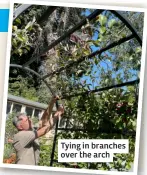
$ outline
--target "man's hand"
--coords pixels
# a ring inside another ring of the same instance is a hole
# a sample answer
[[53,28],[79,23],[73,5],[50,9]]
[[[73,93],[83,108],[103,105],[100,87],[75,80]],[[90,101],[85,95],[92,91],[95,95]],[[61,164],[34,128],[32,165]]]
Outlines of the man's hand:
[[54,115],[52,116],[54,117],[51,117],[49,122],[51,127],[50,128],[51,130],[56,123],[58,119],[59,121],[59,119],[62,115],[64,112],[64,107],[60,105],[58,108],[58,109]]
[[58,117],[62,116],[63,113],[64,115],[64,109],[63,105],[60,105],[57,111],[54,115],[54,117]]
[[59,96],[55,95],[57,96],[52,97],[52,100],[51,100],[54,104],[58,99],[59,101]]
[[9,142],[7,143],[13,143],[13,141],[10,137],[7,141]]

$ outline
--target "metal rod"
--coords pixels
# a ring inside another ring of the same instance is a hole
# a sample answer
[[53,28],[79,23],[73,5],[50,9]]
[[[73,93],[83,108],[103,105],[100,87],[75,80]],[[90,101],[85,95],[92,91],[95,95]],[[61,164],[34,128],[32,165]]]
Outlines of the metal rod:
[[53,142],[53,144],[51,156],[50,166],[52,166],[53,165],[54,155],[56,144],[57,135],[58,127],[58,119],[55,126],[55,132]]
[[37,21],[40,25],[44,25],[43,24],[48,18],[57,8],[58,7],[52,6],[48,7],[48,8],[44,13]]
[[27,67],[23,67],[20,65],[14,64],[10,64],[10,67],[17,68],[27,71],[28,71],[35,75],[44,82],[52,94],[52,95],[55,94],[55,93],[51,87],[49,85],[46,80],[42,79],[42,78],[38,73],[31,69]]
[[120,12],[114,10],[110,10],[111,12],[112,13],[120,19],[130,30],[135,36],[135,37],[141,46],[142,46],[142,39],[139,33],[138,33],[133,25],[134,24],[130,24],[132,23]]
[[65,66],[58,69],[54,71],[43,76],[42,78],[45,79],[50,76],[53,76],[54,74],[58,75],[56,74],[60,74],[60,72],[69,68],[73,66],[74,65],[76,65],[80,63],[86,59],[87,58],[89,59],[108,50],[127,41],[135,37],[134,36],[133,34],[130,35],[121,39],[110,44],[104,48],[103,48],[92,53],[87,56],[84,56],[80,58],[76,61],[74,61]]
[[14,20],[20,15],[24,12],[33,5],[28,4],[24,4],[22,5],[21,5],[14,11],[13,16],[13,20]]
[[[97,133],[102,133],[109,134],[107,130],[106,132],[105,129],[96,129],[98,130],[94,129],[96,130],[91,129],[87,129],[77,128],[58,128],[59,131],[66,131],[75,132],[80,131],[84,132]],[[110,132],[112,134],[121,134],[125,135],[123,134],[128,135],[134,135],[137,133],[134,131],[129,131],[125,130],[125,131],[118,130],[115,130]]]
[[115,88],[123,87],[124,86],[133,85],[137,83],[139,83],[139,79],[136,80],[123,83],[110,86],[97,89],[96,89],[89,91],[81,92],[69,95],[68,94],[64,94],[61,98],[61,99],[65,99],[78,96],[86,94],[94,93],[103,91]]

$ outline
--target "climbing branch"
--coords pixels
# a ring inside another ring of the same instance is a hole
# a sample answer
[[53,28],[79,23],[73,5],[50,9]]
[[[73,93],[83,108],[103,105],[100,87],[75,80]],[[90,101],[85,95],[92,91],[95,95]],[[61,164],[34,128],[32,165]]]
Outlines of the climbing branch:
[[60,74],[61,71],[62,73],[62,71],[67,69],[73,66],[74,64],[74,66],[77,65],[83,61],[87,58],[89,59],[108,50],[127,41],[135,37],[134,36],[132,33],[131,35],[130,35],[119,40],[110,44],[104,48],[103,48],[92,53],[87,56],[84,56],[80,58],[76,61],[74,61],[70,62],[67,66],[66,64],[65,66],[58,69],[52,72],[47,74],[42,77],[43,79],[47,79],[46,78],[51,76]]
[[68,37],[77,30],[81,28],[81,27],[87,23],[87,20],[91,21],[93,19],[97,17],[95,16],[97,16],[101,13],[102,13],[103,10],[95,10],[94,12],[89,15],[89,16],[84,19],[79,23],[75,26],[63,34],[63,35],[53,42],[48,46],[44,48],[38,56],[34,57],[27,62],[23,65],[25,67],[29,65],[36,60],[42,55],[44,54],[51,49],[57,45],[61,42]]

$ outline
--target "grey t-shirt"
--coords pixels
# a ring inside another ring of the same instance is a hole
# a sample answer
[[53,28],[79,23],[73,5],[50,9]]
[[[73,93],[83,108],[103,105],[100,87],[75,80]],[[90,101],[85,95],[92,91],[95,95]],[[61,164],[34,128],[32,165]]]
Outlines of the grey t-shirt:
[[13,145],[16,151],[17,158],[16,163],[16,164],[33,165],[37,165],[39,160],[39,143],[37,138],[36,131],[19,131],[18,133],[14,135]]

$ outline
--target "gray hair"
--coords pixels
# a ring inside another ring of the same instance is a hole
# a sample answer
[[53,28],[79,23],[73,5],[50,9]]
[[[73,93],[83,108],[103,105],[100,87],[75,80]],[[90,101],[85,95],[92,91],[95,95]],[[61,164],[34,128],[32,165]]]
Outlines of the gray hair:
[[17,113],[17,115],[13,118],[13,122],[12,120],[14,126],[17,127],[18,124],[20,120],[19,119],[20,116],[26,116],[26,114],[24,113]]

